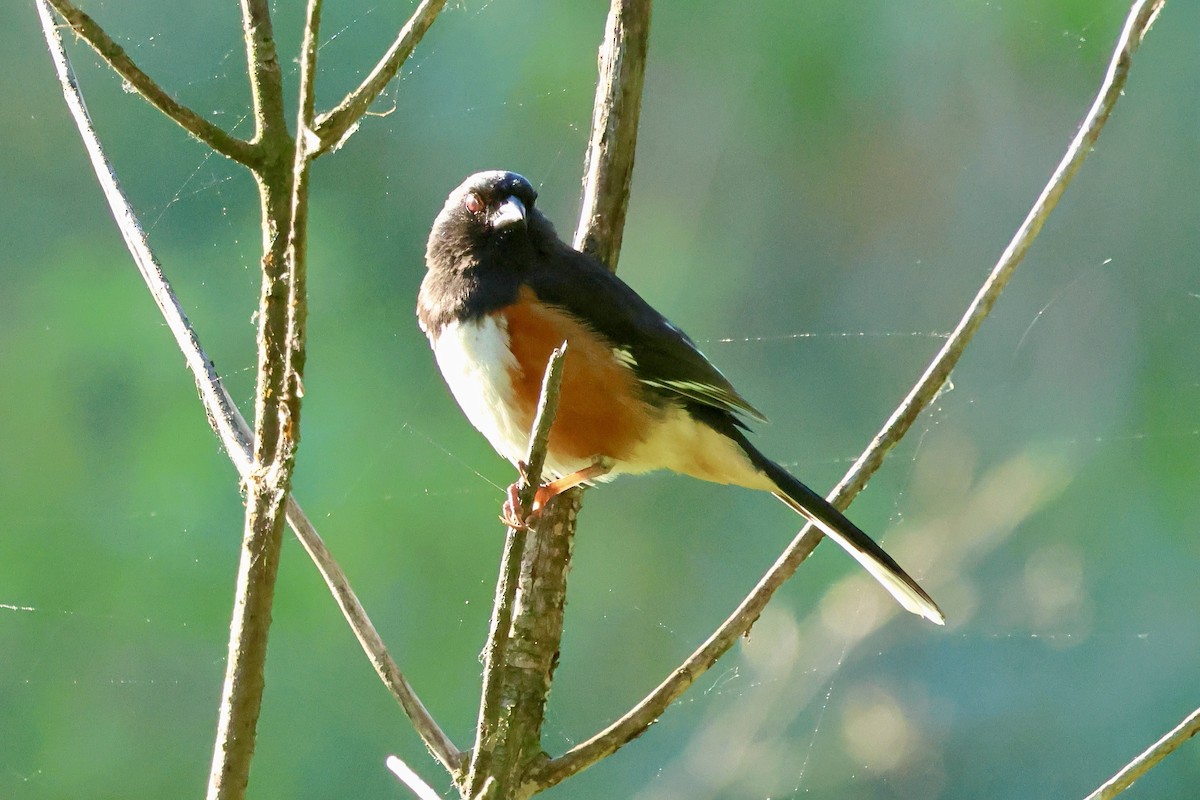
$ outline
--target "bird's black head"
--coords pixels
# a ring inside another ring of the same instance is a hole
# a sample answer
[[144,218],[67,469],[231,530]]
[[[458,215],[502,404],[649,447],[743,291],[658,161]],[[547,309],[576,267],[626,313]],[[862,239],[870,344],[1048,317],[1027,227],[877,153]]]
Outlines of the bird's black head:
[[434,335],[447,322],[487,313],[514,301],[525,275],[555,249],[563,247],[551,224],[534,206],[537,194],[531,183],[519,174],[503,171],[484,171],[470,176],[451,193],[433,225],[427,245],[426,260],[427,272],[418,297],[418,316],[424,329]]
[[538,194],[527,179],[517,173],[494,170],[473,174],[452,192],[434,222],[427,245],[426,262],[430,269],[448,269],[459,273],[494,259],[508,261],[529,255],[532,242],[549,232],[553,239],[553,228],[534,206]]

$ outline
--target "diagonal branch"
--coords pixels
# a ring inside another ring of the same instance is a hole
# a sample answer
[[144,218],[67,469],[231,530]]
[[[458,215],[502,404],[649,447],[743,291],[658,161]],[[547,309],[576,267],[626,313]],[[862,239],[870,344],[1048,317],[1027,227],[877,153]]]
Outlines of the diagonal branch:
[[1110,800],[1120,794],[1165,757],[1191,738],[1200,732],[1200,708],[1192,712],[1179,724],[1083,800]]
[[599,52],[599,74],[589,146],[585,159],[583,201],[573,246],[578,250],[594,255],[615,272],[621,247],[634,165],[651,16],[651,0],[614,0],[607,19],[604,42]]
[[386,767],[420,800],[441,800],[441,796],[431,787],[410,767],[403,760],[392,754],[385,760]]
[[67,106],[75,122],[96,175],[122,237],[169,328],[185,358],[185,363],[196,379],[198,390],[210,422],[241,475],[248,474],[251,462],[249,452],[251,432],[229,396],[212,362],[205,353],[181,305],[170,286],[149,246],[148,239],[131,205],[118,184],[115,173],[104,152],[94,128],[50,10],[50,0],[36,0],[43,30]]
[[[927,370],[831,495],[831,502],[840,509],[846,508],[921,412],[933,400],[1061,196],[1096,141],[1125,84],[1132,57],[1165,0],[1138,0],[1132,7],[1098,95],[1057,168],[954,331]],[[629,712],[599,733],[559,757],[541,766],[530,778],[541,786],[552,786],[608,756],[646,730],[683,693],[749,630],[777,589],[790,577],[823,537],[811,525],[802,530],[747,597],[707,641]]]
[[69,0],[46,0],[62,17],[75,33],[87,43],[111,68],[149,103],[197,139],[228,158],[248,166],[254,166],[260,160],[260,151],[254,144],[238,139],[176,100],[135,64],[122,47],[118,44],[88,15],[79,9]]
[[462,767],[463,755],[442,729],[420,699],[391,656],[376,629],[349,583],[349,579],[327,548],[311,522],[293,497],[289,497],[287,510],[288,522],[300,543],[313,561],[372,666],[390,693],[400,705],[428,750],[452,776]]
[[314,158],[338,148],[356,128],[358,122],[378,96],[394,77],[433,23],[444,5],[446,0],[424,0],[401,30],[393,43],[360,86],[347,95],[335,108],[319,116],[313,128],[319,143],[313,150]]
[[[148,240],[105,155],[89,117],[46,0],[39,0],[38,7],[46,39],[67,103],[120,232],[152,296],[185,359],[186,366],[192,372],[209,421],[243,480],[250,476],[252,461],[250,447],[252,432],[229,395],[150,248]],[[392,659],[344,573],[295,499],[287,498],[287,518],[296,536],[313,560],[378,675],[402,707],[432,754],[452,773],[458,768],[462,755],[436,723]]]

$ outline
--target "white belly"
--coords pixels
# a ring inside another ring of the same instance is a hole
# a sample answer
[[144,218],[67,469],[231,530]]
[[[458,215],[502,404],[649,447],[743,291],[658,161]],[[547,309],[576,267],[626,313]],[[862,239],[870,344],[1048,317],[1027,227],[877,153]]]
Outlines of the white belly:
[[508,346],[509,340],[506,326],[502,318],[485,316],[477,320],[447,323],[432,345],[439,368],[453,395],[469,420],[503,457],[514,463],[525,458],[529,435],[528,422],[516,419],[509,411],[513,406],[513,389],[509,372],[520,369]]

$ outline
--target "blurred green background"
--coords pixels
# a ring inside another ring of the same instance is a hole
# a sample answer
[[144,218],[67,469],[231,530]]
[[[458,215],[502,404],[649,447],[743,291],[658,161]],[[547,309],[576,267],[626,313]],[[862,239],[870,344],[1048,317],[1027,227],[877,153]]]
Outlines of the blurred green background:
[[[852,509],[940,601],[951,622],[942,630],[903,614],[832,545],[820,548],[741,644],[642,739],[547,796],[555,798],[1080,798],[1200,703],[1200,503],[1200,200],[1200,8],[1171,1],[1136,60],[1127,92],[1093,154],[939,399]],[[759,428],[761,446],[824,491],[848,468],[938,348],[1029,207],[1092,99],[1127,7],[1116,0],[661,2],[655,9],[640,145],[620,274],[688,331],[773,423]],[[57,88],[31,3],[0,5],[4,212],[0,221],[0,721],[0,798],[195,797],[203,790],[211,753],[242,515],[235,474],[207,426],[188,373],[118,238]],[[574,228],[605,3],[456,0],[343,151],[317,162],[312,209],[310,353],[296,489],[410,680],[460,747],[473,731],[479,663],[502,536],[496,516],[511,471],[466,423],[442,384],[412,313],[428,226],[450,188],[478,168],[514,168],[541,186],[542,206],[565,234]],[[548,720],[548,748],[559,753],[623,712],[680,661],[739,600],[795,531],[796,519],[768,497],[668,476],[624,480],[589,494],[580,526],[565,642]],[[258,205],[249,177],[184,136],[74,45],[75,65],[102,138],[203,341],[245,410],[252,396]],[[373,674],[308,560],[290,536],[285,543],[252,797],[408,797],[382,764],[396,752],[441,790],[449,786]],[[236,3],[108,2],[84,4],[136,60],[184,102],[242,136],[251,133]],[[326,3],[318,103],[327,108],[369,70],[412,6],[354,1]],[[1200,781],[1200,749],[1190,743],[1137,785],[1129,798],[1192,798]],[[277,30],[292,87],[302,3],[277,3]]]

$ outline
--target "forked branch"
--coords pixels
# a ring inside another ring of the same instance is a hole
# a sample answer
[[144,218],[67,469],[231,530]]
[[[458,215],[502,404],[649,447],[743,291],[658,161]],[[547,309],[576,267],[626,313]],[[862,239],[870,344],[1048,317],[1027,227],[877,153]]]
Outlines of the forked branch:
[[[306,307],[304,247],[297,247],[296,211],[305,209],[307,184],[297,180],[293,164],[300,156],[284,116],[282,78],[268,0],[242,0],[243,26],[256,124],[256,142],[263,148],[264,162],[254,171],[260,198],[262,236],[261,287],[258,309],[253,465],[245,482],[246,510],[231,620],[225,672],[207,794],[208,800],[241,800],[246,793],[265,685],[265,663],[287,506],[300,436]],[[319,0],[309,0],[306,24],[306,40],[319,19]]]
[[445,0],[423,0],[366,79],[333,109],[319,116],[314,126],[314,133],[317,139],[313,155],[317,157],[337,148],[353,131],[358,122],[381,92],[395,76],[434,21],[445,4]]
[[[162,270],[134,210],[123,193],[94,130],[73,74],[47,0],[37,2],[46,40],[67,105],[79,131],[99,183],[127,247],[195,379],[200,397],[209,421],[243,480],[249,477],[252,461],[250,446],[253,433],[229,395]],[[312,523],[294,498],[287,498],[287,518],[296,536],[313,560],[381,680],[403,708],[432,754],[452,773],[459,768],[461,754],[426,709],[389,654],[375,628],[350,585],[347,576],[325,546]]]
[[[932,402],[970,341],[1090,150],[1123,90],[1133,55],[1165,0],[1138,0],[1130,11],[1099,92],[1057,168],[954,331],[920,379],[830,496],[831,502],[840,509],[846,508],[882,463],[884,457],[906,433],[922,410]],[[754,589],[708,640],[630,711],[601,732],[535,771],[532,780],[543,787],[554,785],[607,756],[645,731],[663,712],[749,630],[777,589],[792,575],[823,537],[810,525],[801,531]]]
[[176,100],[134,63],[122,47],[113,40],[96,21],[68,0],[46,0],[63,18],[75,34],[85,41],[113,70],[148,102],[193,136],[219,153],[247,166],[254,166],[260,161],[260,150],[254,144],[238,139]]

